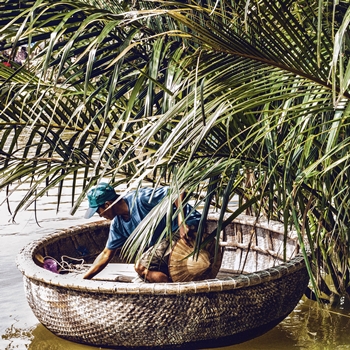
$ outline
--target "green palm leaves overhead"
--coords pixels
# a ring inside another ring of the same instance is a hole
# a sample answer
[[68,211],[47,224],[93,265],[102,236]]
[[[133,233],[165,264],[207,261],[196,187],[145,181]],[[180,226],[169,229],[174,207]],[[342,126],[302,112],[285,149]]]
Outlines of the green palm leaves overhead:
[[323,269],[330,274],[333,291],[347,295],[349,283],[348,244],[349,211],[348,207],[349,147],[349,39],[348,26],[350,15],[347,2],[340,1],[334,5],[328,2],[253,0],[188,2],[52,1],[8,1],[0,4],[2,50],[28,45],[29,59],[21,67],[4,55],[3,60],[11,62],[12,67],[0,66],[1,87],[0,94],[0,157],[1,187],[14,186],[20,181],[30,180],[32,185],[19,207],[27,205],[53,187],[60,189],[68,179],[72,181],[72,212],[82,202],[87,188],[104,176],[116,184],[122,182],[139,185],[144,181],[171,185],[175,196],[180,191],[186,191],[206,208],[209,202],[224,209],[235,194],[240,198],[240,208],[232,216],[246,210],[256,215],[262,214],[296,227],[301,238],[311,246],[316,267],[315,276]]

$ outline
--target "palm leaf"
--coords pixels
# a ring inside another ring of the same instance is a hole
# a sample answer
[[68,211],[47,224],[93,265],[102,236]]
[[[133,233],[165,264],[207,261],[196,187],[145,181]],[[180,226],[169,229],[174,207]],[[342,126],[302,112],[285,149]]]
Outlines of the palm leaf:
[[[225,209],[228,201],[236,194],[240,199],[240,208],[232,214],[230,220],[245,210],[284,222],[286,230],[292,225],[298,229],[300,240],[306,239],[319,247],[313,256],[321,271],[327,265],[338,293],[346,293],[350,278],[348,266],[348,183],[349,115],[348,4],[341,1],[334,7],[324,1],[228,1],[195,3],[157,2],[140,2],[129,4],[116,2],[68,1],[58,3],[53,1],[25,2],[20,8],[11,0],[0,6],[3,15],[0,36],[9,41],[1,48],[6,49],[36,42],[33,49],[41,47],[41,51],[35,54],[29,49],[30,57],[25,66],[0,67],[1,139],[0,171],[2,175],[0,189],[30,177],[34,183],[21,203],[23,207],[57,185],[59,190],[70,176],[74,179],[72,198],[74,212],[83,199],[87,189],[103,177],[111,178],[112,182],[141,185],[145,180],[158,184],[171,183],[171,196],[162,206],[160,212],[165,214],[179,189],[197,198],[196,205],[201,206],[207,197],[213,205]],[[152,214],[138,232],[128,247],[130,254],[145,243],[159,217]],[[210,196],[212,179],[217,179],[218,189],[215,199]],[[81,172],[84,178],[82,191],[76,191],[76,180]],[[24,137],[25,146],[19,142]],[[75,192],[82,193],[74,199]]]

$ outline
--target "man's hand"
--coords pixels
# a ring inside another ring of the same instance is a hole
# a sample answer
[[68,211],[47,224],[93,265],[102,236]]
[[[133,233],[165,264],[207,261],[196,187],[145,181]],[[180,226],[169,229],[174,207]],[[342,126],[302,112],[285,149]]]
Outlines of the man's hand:
[[184,240],[185,241],[187,245],[191,246],[190,241],[191,241],[188,235],[189,230],[188,225],[184,224],[186,223],[181,223],[179,227],[180,238]]
[[107,248],[105,248],[97,257],[93,263],[88,271],[84,274],[83,278],[86,279],[90,279],[93,277],[105,268],[109,262],[114,256],[116,250],[111,250]]
[[[178,225],[179,229],[180,239],[183,239],[188,246],[192,247],[192,239],[190,239],[194,237],[189,237],[189,231],[190,231],[188,226],[185,222],[184,218],[183,217],[183,213],[181,210],[180,213],[178,215]],[[175,202],[175,206],[178,208],[182,205],[182,201],[184,197],[184,193],[181,193],[179,197]]]
[[193,226],[189,227],[188,225],[184,224],[183,223],[179,229],[180,237],[181,240],[182,238],[189,247],[193,247],[195,239],[196,239],[196,234],[195,227]]

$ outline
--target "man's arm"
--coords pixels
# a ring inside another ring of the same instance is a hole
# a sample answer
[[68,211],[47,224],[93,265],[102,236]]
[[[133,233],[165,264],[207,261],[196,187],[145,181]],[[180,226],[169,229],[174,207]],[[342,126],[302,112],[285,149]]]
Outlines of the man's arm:
[[86,279],[90,279],[92,278],[106,267],[115,254],[116,250],[112,250],[107,248],[104,248],[104,249],[96,258],[92,265],[82,278]]

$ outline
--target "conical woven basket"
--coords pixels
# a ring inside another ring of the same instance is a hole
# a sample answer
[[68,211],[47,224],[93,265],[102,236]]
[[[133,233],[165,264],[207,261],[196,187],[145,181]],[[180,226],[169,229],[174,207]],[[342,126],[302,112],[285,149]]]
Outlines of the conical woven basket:
[[194,241],[188,243],[181,239],[176,242],[176,243],[171,253],[169,261],[169,273],[173,282],[183,282],[196,281],[215,278],[220,268],[222,255],[220,250],[215,256],[215,242],[213,241],[209,249],[201,249],[198,254],[194,254]]
[[[108,235],[109,223],[105,221],[71,228],[53,233],[26,246],[17,257],[17,265],[23,275],[25,291],[29,305],[40,322],[57,336],[76,342],[115,349],[140,347],[145,348],[157,347],[161,348],[185,346],[193,348],[197,346],[220,346],[239,342],[258,335],[273,327],[292,311],[303,294],[309,279],[303,257],[299,254],[296,235],[290,231],[284,250],[285,237],[282,224],[260,220],[247,216],[240,216],[222,232],[220,243],[223,251],[221,267],[216,278],[190,282],[162,283],[129,283],[95,280],[83,280],[81,275],[74,273],[56,274],[42,268],[34,262],[35,256],[50,256],[59,260],[62,255],[83,259],[90,263],[104,247]],[[210,215],[206,229],[210,233],[217,225],[218,214]],[[113,263],[121,262],[117,255]],[[284,251],[288,256],[284,261]]]

